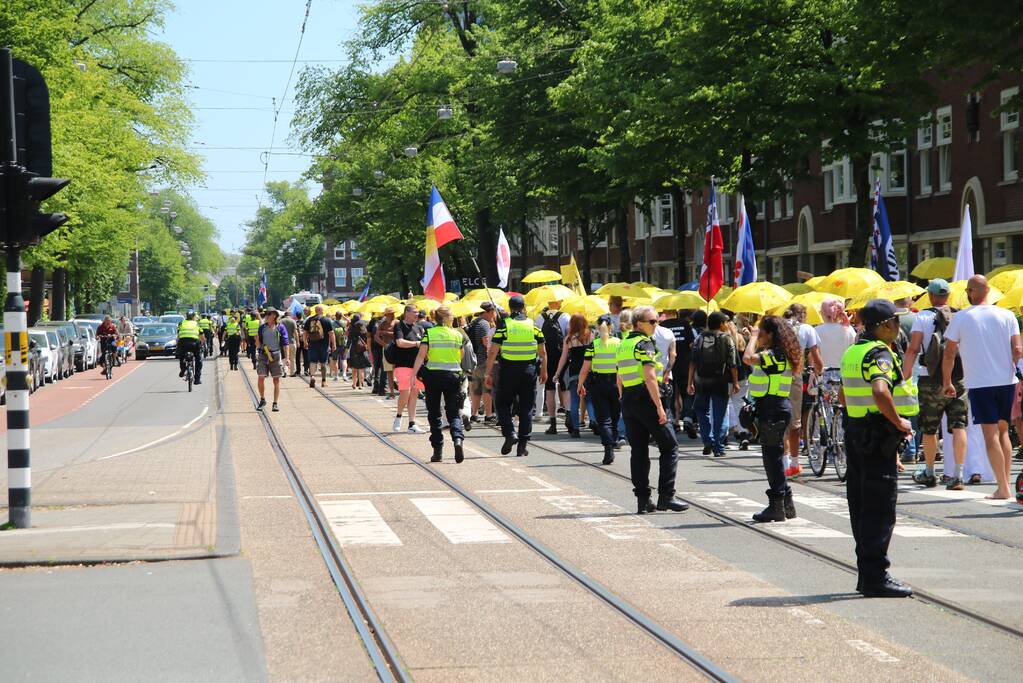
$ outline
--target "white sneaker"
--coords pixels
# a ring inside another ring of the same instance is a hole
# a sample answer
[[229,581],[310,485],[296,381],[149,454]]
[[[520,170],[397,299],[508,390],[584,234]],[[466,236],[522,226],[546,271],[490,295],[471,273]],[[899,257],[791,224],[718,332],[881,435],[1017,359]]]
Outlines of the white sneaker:
[[399,417],[395,417],[392,426],[392,431],[397,432],[401,431],[402,425],[402,419],[399,415]]
[[424,433],[424,429],[420,428],[418,424],[412,423],[408,428],[408,433],[412,433],[419,434]]

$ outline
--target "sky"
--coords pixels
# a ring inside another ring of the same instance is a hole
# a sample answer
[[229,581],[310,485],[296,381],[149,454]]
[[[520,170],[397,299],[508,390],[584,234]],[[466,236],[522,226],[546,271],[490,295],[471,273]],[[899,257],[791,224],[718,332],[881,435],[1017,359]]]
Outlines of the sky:
[[[170,45],[189,68],[188,82],[195,122],[191,145],[202,157],[207,178],[204,185],[186,188],[204,214],[218,226],[220,248],[229,253],[239,253],[245,242],[245,223],[254,217],[264,177],[262,156],[274,137],[273,150],[278,153],[302,152],[290,131],[294,88],[303,65],[315,63],[338,66],[345,60],[341,44],[353,35],[358,16],[355,0],[312,0],[295,72],[284,96],[299,41],[307,0],[176,0],[174,12],[167,16],[161,40]],[[272,154],[266,179],[297,181],[310,162],[309,157]],[[283,104],[274,134],[274,97],[279,102]],[[212,149],[216,147],[238,147],[247,149]]]

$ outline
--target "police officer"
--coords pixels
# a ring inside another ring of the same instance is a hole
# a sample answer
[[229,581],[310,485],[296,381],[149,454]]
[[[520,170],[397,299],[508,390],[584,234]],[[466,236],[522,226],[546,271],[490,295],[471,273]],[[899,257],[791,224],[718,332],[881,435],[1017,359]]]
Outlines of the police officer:
[[856,544],[858,575],[857,591],[868,597],[907,597],[913,593],[910,588],[892,578],[887,571],[890,565],[887,553],[895,523],[897,496],[897,467],[899,445],[913,432],[906,414],[912,412],[912,390],[897,389],[904,381],[899,360],[889,347],[899,334],[900,326],[896,308],[889,300],[873,299],[860,310],[859,317],[865,329],[859,341],[845,351],[841,361],[842,391],[849,420],[845,432],[848,472],[846,486],[852,531]]
[[246,348],[248,357],[252,361],[254,370],[256,367],[257,335],[260,324],[260,318],[259,313],[250,311],[247,318],[243,319],[246,338]]
[[597,319],[597,335],[585,350],[584,361],[580,372],[577,391],[581,398],[589,397],[593,407],[594,417],[604,450],[603,466],[614,463],[614,448],[618,440],[618,423],[621,411],[620,398],[617,385],[617,356],[621,340],[610,335],[612,323],[610,315],[604,314]]
[[194,384],[201,384],[201,377],[203,365],[199,339],[201,334],[199,325],[195,319],[195,312],[189,311],[185,319],[179,324],[177,338],[177,346],[176,355],[179,360],[179,377],[184,377],[186,369],[186,353],[190,351],[195,355],[194,371],[195,375]]
[[793,375],[798,375],[802,361],[801,347],[792,325],[778,316],[765,316],[753,330],[743,355],[743,362],[753,367],[749,387],[756,406],[757,431],[762,449],[762,459],[769,485],[767,492],[769,507],[753,516],[755,522],[779,522],[796,517],[791,489],[785,476],[783,460],[785,434],[793,411],[789,397]]
[[212,340],[213,332],[212,323],[208,315],[204,315],[197,320],[204,342],[201,346],[203,356],[212,356]]
[[420,342],[418,354],[413,365],[413,376],[420,376],[420,367],[426,366],[421,378],[425,386],[425,400],[430,428],[430,441],[433,448],[432,462],[441,462],[444,440],[441,417],[441,398],[445,405],[445,411],[454,447],[456,464],[463,462],[463,424],[460,410],[463,398],[461,393],[462,379],[461,359],[464,337],[460,331],[452,327],[453,316],[449,307],[440,305],[433,314],[436,325],[426,329],[424,338]]
[[[538,327],[524,314],[525,304],[523,296],[515,295],[509,299],[510,316],[499,320],[488,350],[487,368],[485,382],[488,389],[493,386],[492,370],[496,361],[500,358],[496,404],[498,419],[504,439],[500,453],[507,455],[517,445],[516,456],[528,456],[527,443],[531,433],[537,378],[537,363],[539,359],[539,381],[545,384],[547,380],[546,352],[543,335]],[[514,433],[511,415],[512,405],[517,401],[518,410],[518,438]]]
[[224,328],[224,332],[229,361],[229,370],[238,370],[238,358],[241,340],[241,334],[240,323],[236,315],[230,314],[227,318]]
[[[651,337],[658,323],[658,314],[652,306],[637,306],[632,312],[633,329],[620,343],[617,356],[618,384],[621,391],[622,410],[631,451],[630,469],[639,514],[668,510],[681,512],[688,509],[689,505],[675,497],[675,481],[677,465],[677,444],[675,435],[668,421],[662,402],[662,387],[658,380],[664,376],[659,372],[656,347]],[[652,436],[660,451],[659,466],[658,497],[656,505],[651,501],[649,445]]]

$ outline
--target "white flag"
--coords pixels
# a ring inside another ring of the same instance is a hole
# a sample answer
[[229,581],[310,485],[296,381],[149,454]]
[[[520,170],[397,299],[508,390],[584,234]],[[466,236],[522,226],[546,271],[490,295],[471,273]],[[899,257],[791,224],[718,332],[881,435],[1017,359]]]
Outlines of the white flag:
[[961,230],[954,273],[952,281],[965,280],[975,275],[974,268],[972,246],[972,226],[968,203],[965,208]]
[[503,288],[507,286],[511,262],[510,248],[502,228],[500,230],[496,256],[498,279],[499,277],[498,287]]

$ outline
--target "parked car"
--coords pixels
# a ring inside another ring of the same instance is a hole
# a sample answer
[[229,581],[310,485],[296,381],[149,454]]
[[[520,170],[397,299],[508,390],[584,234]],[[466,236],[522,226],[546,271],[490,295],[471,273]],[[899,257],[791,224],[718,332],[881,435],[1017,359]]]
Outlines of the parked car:
[[[32,393],[42,386],[46,381],[41,377],[42,366],[41,351],[38,346],[37,341],[29,335],[28,366],[28,383],[29,393]],[[0,326],[0,368],[5,368],[5,363],[6,337],[3,333],[3,328]],[[6,375],[4,374],[2,383],[4,393],[6,390]]]
[[158,318],[151,316],[136,316],[131,319],[131,321],[136,328],[147,323],[158,322]]
[[80,329],[84,327],[90,329],[90,342],[92,349],[92,360],[88,367],[92,368],[97,366],[100,360],[100,347],[98,338],[96,336],[96,332],[102,320],[84,319],[75,318],[74,322]]
[[168,323],[153,323],[145,325],[138,331],[135,355],[137,360],[143,360],[151,356],[174,356],[177,348],[177,325]]
[[107,314],[99,313],[87,313],[85,314],[76,315],[74,319],[77,320],[94,320],[98,323],[103,321]]
[[31,341],[35,342],[36,348],[40,355],[40,385],[49,382],[53,382],[57,377],[59,350],[56,333],[51,330],[36,328],[31,328],[28,330]]
[[159,322],[164,323],[172,323],[176,326],[180,324],[184,320],[184,316],[179,314],[165,314],[160,317]]
[[97,350],[94,343],[95,336],[90,335],[88,321],[76,319],[71,321],[75,331],[74,345],[76,370],[83,371],[95,366],[97,362]]
[[48,321],[39,323],[35,326],[56,331],[60,345],[59,378],[69,377],[75,373],[75,352],[74,345],[77,331],[73,324],[66,321]]

